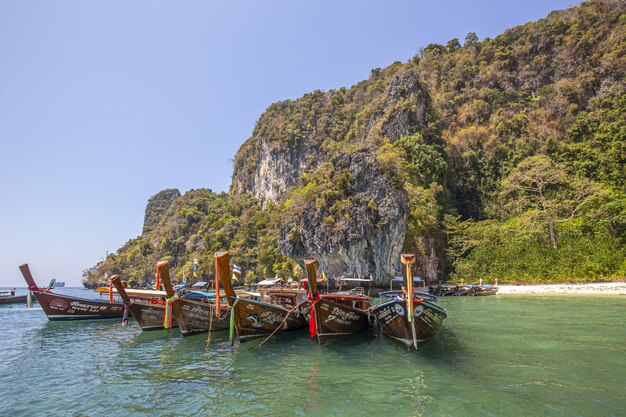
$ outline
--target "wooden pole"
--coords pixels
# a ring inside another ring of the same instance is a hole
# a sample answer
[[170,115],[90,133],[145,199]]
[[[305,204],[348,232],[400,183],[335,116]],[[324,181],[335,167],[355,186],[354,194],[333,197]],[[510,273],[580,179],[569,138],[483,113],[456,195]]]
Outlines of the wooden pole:
[[229,255],[227,251],[215,253],[217,268],[226,296],[228,304],[231,306],[230,314],[229,335],[229,339],[231,346],[234,344],[235,333],[238,329],[240,324],[238,314],[237,304],[239,300],[232,286],[232,280],[229,262]]
[[124,286],[123,286],[119,275],[114,275],[111,280],[112,284],[113,284],[124,303],[130,303],[131,300],[129,296],[125,290]]
[[[157,264],[157,273],[160,277],[166,293],[168,299],[171,299],[176,293],[172,286],[169,274],[169,263],[166,261],[162,261]],[[177,299],[172,302],[171,308],[175,318],[182,333],[186,333],[187,329],[183,318],[180,301]]]
[[305,260],[305,269],[308,285],[309,290],[311,298],[315,298],[318,294],[317,283],[317,266],[318,264],[316,260]]
[[415,261],[417,257],[413,254],[401,254],[401,262],[406,266],[403,269],[403,274],[407,292],[406,299],[407,297],[407,318],[408,324],[411,328],[414,346],[417,351],[417,340],[414,321],[413,290],[413,282],[412,265]]
[[29,287],[36,287],[36,284],[29,268],[28,264],[24,264],[19,266],[19,268],[25,280]]
[[223,285],[224,291],[227,297],[228,304],[232,307],[236,298],[236,294],[233,288],[232,283],[232,278],[230,274],[229,254],[226,250],[222,252],[218,252],[215,254],[217,270],[219,275],[220,281]]

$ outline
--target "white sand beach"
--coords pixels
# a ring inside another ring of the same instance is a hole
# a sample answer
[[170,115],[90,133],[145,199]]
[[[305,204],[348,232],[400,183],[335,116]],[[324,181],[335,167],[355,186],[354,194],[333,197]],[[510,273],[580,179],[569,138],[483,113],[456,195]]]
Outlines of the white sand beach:
[[611,282],[607,283],[596,283],[574,284],[551,284],[529,285],[498,285],[498,294],[504,295],[527,294],[584,294],[607,295],[626,295],[626,282]]

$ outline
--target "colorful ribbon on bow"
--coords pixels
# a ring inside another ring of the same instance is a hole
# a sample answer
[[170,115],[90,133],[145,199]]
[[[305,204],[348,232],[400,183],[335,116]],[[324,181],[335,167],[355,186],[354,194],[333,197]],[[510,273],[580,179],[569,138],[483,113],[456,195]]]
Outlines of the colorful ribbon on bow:
[[178,295],[179,294],[175,294],[171,297],[166,299],[164,315],[164,320],[163,324],[165,329],[169,329],[172,328],[172,308],[173,302],[177,300],[179,298]]
[[29,291],[40,292],[48,293],[52,293],[52,291],[48,289],[41,289],[36,285],[38,284],[34,283],[30,285],[29,284],[28,289]]
[[122,325],[124,326],[128,325],[128,304],[126,303],[124,303],[124,308],[122,320]]
[[114,299],[113,294],[113,285],[112,280],[109,284],[109,303],[112,304],[113,304]]
[[316,317],[315,304],[320,300],[320,296],[319,292],[313,299],[310,295],[310,291],[307,291],[307,295],[306,299],[310,304],[310,309],[309,330],[311,338],[317,337],[317,326]]

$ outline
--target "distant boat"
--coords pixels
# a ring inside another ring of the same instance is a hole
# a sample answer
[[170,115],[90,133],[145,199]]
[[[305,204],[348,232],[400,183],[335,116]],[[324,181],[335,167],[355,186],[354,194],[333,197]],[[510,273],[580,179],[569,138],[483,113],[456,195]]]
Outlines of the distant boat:
[[16,289],[14,288],[15,289],[4,291],[0,291],[0,304],[9,304],[26,302],[27,296],[25,295],[16,295]]
[[65,287],[65,282],[61,282],[55,281],[55,282],[52,288],[54,289],[55,288],[61,288]]
[[37,286],[29,269],[28,264],[23,264],[19,268],[24,278],[28,285],[28,289],[32,292],[50,321],[65,320],[106,319],[119,318],[123,317],[124,305],[119,302],[110,302],[110,300],[89,299],[60,294],[52,292],[51,289],[41,289]]

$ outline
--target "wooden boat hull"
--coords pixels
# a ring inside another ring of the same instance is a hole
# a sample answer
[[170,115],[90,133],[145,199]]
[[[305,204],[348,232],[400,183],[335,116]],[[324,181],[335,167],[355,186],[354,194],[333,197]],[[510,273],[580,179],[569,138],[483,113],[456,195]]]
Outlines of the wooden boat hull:
[[289,312],[289,310],[273,305],[250,299],[239,298],[234,308],[230,311],[235,313],[234,320],[240,341],[244,341],[250,339],[258,337],[267,336],[276,330],[279,332],[301,329],[306,327],[306,321],[303,315],[298,311],[293,311],[285,321],[285,318]]
[[382,303],[375,307],[372,312],[376,319],[379,327],[384,334],[402,343],[409,349],[414,348],[414,344],[411,326],[414,327],[417,340],[419,342],[428,340],[438,332],[444,320],[447,316],[444,309],[426,301],[415,302],[414,311],[414,321],[409,323],[406,313],[407,309],[406,300],[400,299],[394,299],[389,301]]
[[[318,339],[320,342],[335,337],[349,335],[358,333],[367,329],[370,324],[369,315],[367,311],[345,305],[334,301],[330,295],[323,295],[315,304],[316,322]],[[309,322],[310,319],[310,303],[306,303],[301,310]]]
[[43,309],[49,320],[53,321],[64,320],[82,320],[122,318],[125,305],[119,302],[111,303],[107,301],[91,300],[62,294],[33,291],[33,294]]
[[[129,304],[129,310],[143,331],[159,330],[164,330],[164,318],[165,306],[162,304],[155,304],[143,301],[132,300]],[[178,327],[175,317],[172,320],[172,327]]]
[[8,304],[21,303],[25,303],[28,296],[24,295],[20,295],[22,296],[12,296],[0,297],[0,304]]
[[226,306],[221,307],[221,318],[215,317],[215,306],[207,302],[184,299],[180,299],[176,301],[180,303],[183,323],[178,326],[183,336],[188,336],[204,332],[212,331],[225,330],[229,328],[229,323],[230,317],[229,312],[229,308]]

